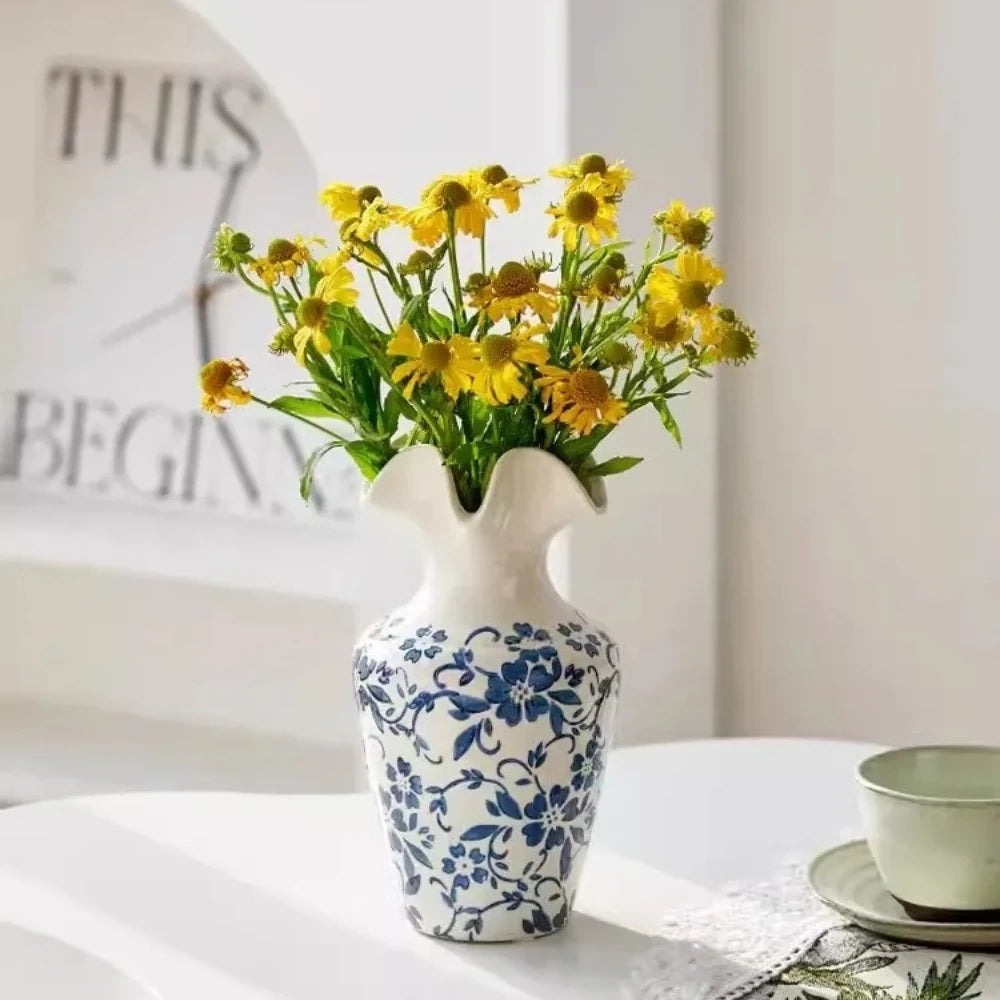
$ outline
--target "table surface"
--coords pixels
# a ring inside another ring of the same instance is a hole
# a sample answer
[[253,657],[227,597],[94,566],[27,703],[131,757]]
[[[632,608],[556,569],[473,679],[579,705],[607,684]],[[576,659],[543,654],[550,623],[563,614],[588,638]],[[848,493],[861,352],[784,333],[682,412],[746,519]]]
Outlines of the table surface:
[[440,996],[513,997],[553,1000],[619,997],[630,966],[657,943],[656,932],[671,906],[708,899],[712,891],[728,881],[763,878],[783,856],[806,854],[847,838],[857,827],[852,768],[874,747],[852,743],[794,740],[713,740],[624,749],[612,754],[594,837],[578,896],[576,911],[563,933],[518,945],[457,945],[424,938],[409,928],[383,850],[374,807],[366,795],[276,796],[206,793],[133,794],[41,803],[0,812],[0,918],[61,938],[112,962],[169,1000],[328,1000],[333,997],[420,1000]]

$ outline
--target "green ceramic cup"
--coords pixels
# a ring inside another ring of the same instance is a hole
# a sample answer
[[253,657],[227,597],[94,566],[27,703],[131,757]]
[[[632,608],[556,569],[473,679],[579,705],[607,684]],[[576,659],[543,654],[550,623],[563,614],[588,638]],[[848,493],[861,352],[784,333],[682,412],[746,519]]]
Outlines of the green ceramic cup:
[[949,921],[1000,921],[1000,747],[966,746],[922,746],[892,750],[867,758],[857,768],[862,818],[869,846],[885,885],[914,919]]

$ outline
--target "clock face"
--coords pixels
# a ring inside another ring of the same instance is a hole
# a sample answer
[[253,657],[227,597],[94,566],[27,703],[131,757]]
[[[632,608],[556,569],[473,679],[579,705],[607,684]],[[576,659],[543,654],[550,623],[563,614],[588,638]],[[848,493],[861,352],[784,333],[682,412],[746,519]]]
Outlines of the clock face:
[[298,469],[317,441],[317,433],[249,407],[218,420],[198,411],[197,370],[213,356],[240,356],[250,365],[254,392],[269,397],[300,377],[292,361],[270,357],[265,349],[276,323],[267,301],[240,287],[237,277],[216,273],[208,259],[214,233],[222,221],[258,236],[311,234],[325,224],[315,204],[316,180],[308,157],[291,126],[258,82],[244,77],[179,68],[86,60],[53,62],[41,82],[43,125],[37,165],[37,208],[27,250],[32,272],[14,326],[13,367],[0,374],[0,485],[164,506],[280,517],[351,519],[357,480],[344,462],[331,461],[322,469],[312,507],[305,509],[297,495]]

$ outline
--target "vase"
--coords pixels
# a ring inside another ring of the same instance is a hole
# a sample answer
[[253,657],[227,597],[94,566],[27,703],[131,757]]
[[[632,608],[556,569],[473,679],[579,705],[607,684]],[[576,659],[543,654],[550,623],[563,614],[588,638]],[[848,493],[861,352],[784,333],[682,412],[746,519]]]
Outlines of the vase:
[[451,475],[436,448],[423,445],[404,450],[388,463],[368,489],[363,503],[403,517],[418,529],[428,553],[424,581],[413,599],[365,631],[354,650],[354,679],[368,774],[408,918],[421,933],[457,941],[490,942],[535,938],[561,929],[569,917],[591,833],[611,734],[619,680],[618,648],[605,631],[561,598],[548,575],[547,554],[553,535],[575,520],[602,512],[606,503],[600,481],[591,496],[567,466],[549,452],[528,448],[510,450],[497,461],[479,512],[469,513],[459,505]]

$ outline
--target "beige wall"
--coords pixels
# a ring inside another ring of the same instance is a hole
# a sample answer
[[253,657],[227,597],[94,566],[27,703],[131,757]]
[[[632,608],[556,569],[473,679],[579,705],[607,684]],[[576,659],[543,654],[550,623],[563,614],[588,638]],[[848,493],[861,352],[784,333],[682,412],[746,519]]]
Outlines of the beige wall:
[[725,732],[849,736],[884,742],[998,739],[1000,567],[1000,436],[995,375],[1000,354],[992,313],[997,223],[1000,219],[995,103],[1000,76],[995,49],[1000,10],[991,0],[813,0],[759,0],[725,4],[723,190],[732,291],[761,330],[762,356],[749,372],[726,381],[721,416],[721,715]]

